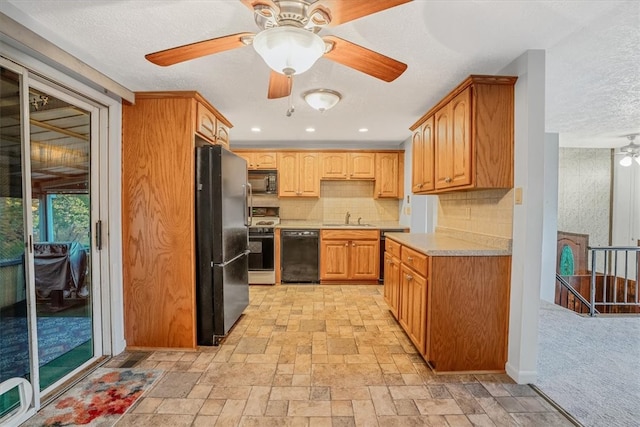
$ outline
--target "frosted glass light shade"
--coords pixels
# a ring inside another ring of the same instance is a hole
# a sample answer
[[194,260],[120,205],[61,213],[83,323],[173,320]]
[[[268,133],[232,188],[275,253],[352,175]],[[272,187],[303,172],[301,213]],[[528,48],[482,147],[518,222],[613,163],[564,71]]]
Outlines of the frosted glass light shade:
[[325,44],[321,37],[310,31],[295,27],[285,26],[270,28],[262,31],[255,36],[253,42],[253,46],[256,51],[263,59],[271,69],[279,73],[287,75],[299,74],[308,70],[325,53]]
[[340,93],[332,90],[326,89],[316,89],[304,93],[303,97],[309,106],[321,112],[325,111],[333,107],[340,101],[341,97]]
[[634,159],[640,166],[640,155],[636,155],[634,158]]
[[620,160],[619,164],[622,166],[627,167],[631,165],[632,163],[632,157],[628,155],[626,155]]

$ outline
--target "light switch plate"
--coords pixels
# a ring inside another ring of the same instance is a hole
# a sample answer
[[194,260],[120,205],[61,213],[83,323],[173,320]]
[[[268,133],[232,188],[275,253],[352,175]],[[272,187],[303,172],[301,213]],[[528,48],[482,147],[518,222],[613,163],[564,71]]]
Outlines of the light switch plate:
[[520,187],[516,187],[518,188],[515,188],[514,200],[516,205],[521,205],[523,202],[523,189]]

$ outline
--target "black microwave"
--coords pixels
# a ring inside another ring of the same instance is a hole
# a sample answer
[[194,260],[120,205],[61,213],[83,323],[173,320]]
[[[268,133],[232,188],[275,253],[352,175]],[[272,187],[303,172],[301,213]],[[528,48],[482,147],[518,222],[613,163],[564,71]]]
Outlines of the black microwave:
[[248,170],[248,180],[252,187],[253,194],[277,194],[277,170]]

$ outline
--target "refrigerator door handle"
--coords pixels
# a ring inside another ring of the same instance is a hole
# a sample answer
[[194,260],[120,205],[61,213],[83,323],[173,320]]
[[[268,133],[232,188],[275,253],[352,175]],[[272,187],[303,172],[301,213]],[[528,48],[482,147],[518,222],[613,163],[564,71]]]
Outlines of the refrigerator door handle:
[[252,226],[253,212],[253,204],[252,185],[249,183],[245,183],[247,184],[243,185],[245,193],[245,226]]
[[[230,260],[227,261],[222,263],[218,264],[219,267],[224,267],[232,263],[238,259],[249,254],[250,252],[250,250],[246,250],[241,253]],[[214,265],[213,261],[211,264],[212,268]]]

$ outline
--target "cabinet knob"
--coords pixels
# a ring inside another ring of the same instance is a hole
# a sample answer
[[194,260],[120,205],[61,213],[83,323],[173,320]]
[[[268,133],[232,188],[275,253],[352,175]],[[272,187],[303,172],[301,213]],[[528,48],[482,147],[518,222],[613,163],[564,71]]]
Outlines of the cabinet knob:
[[452,179],[450,177],[446,177],[445,180],[446,183],[448,183],[452,182]]
[[260,167],[260,164],[256,164],[256,167]]
[[413,280],[413,276],[409,275],[404,276],[406,277],[407,281],[409,281]]
[[378,194],[379,196],[383,194],[382,193],[381,190]]
[[408,262],[412,262],[414,258],[410,256],[408,256],[407,259]]
[[419,184],[418,187],[421,188],[423,187],[423,184]]
[[348,247],[349,243],[347,243],[349,242],[345,243],[345,247]]
[[356,246],[356,244],[352,242],[351,246],[352,244],[352,247],[354,247]]

